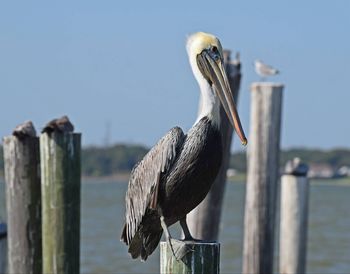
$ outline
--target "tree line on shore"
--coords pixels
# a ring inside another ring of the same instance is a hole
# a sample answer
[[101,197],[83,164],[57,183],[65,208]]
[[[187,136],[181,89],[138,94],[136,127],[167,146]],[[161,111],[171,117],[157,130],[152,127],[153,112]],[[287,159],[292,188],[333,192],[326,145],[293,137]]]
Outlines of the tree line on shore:
[[[129,173],[135,164],[141,160],[148,150],[147,146],[127,144],[116,144],[112,146],[106,147],[89,146],[82,149],[82,176],[110,176],[122,173]],[[288,160],[298,157],[308,164],[326,164],[336,169],[345,166],[350,166],[350,149],[343,148],[328,150],[301,148],[294,148],[282,150],[280,162],[282,168]],[[245,173],[247,165],[245,152],[236,152],[231,155],[229,167],[234,169],[241,173]],[[0,176],[3,176],[4,163],[3,162],[3,150],[1,145],[0,148]]]

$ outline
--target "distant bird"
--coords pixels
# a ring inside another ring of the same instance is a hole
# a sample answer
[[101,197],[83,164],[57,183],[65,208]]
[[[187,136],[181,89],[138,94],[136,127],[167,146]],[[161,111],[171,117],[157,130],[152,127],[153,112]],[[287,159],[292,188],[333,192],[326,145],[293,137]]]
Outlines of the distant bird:
[[156,248],[164,231],[166,239],[175,258],[180,259],[188,252],[183,241],[174,240],[168,230],[169,226],[179,221],[185,236],[185,240],[193,241],[186,222],[186,215],[202,201],[209,191],[221,165],[222,151],[222,146],[220,130],[220,102],[244,146],[247,143],[235,105],[224,67],[222,46],[217,37],[207,33],[200,32],[189,36],[187,43],[187,50],[193,73],[199,85],[202,96],[199,114],[193,126],[185,136],[180,127],[173,127],[146,155],[141,162],[136,165],[131,174],[125,198],[126,202],[125,223],[122,233],[121,238],[129,247],[128,251],[134,259],[140,257],[144,261]]
[[69,116],[63,116],[60,118],[51,120],[50,122],[46,124],[46,126],[42,129],[42,133],[46,132],[50,134],[50,133],[54,132],[54,131],[63,133],[66,132],[72,132],[74,131],[74,127],[72,123],[70,121],[68,117]]
[[24,123],[17,125],[15,129],[13,130],[12,134],[20,139],[23,139],[27,137],[36,137],[36,131],[32,122],[30,121],[25,121]]
[[269,76],[273,76],[279,74],[280,72],[276,69],[271,66],[268,65],[263,63],[261,60],[256,60],[254,64],[256,73],[264,80],[265,78]]
[[285,174],[288,174],[296,176],[306,176],[308,171],[308,165],[304,163],[301,162],[300,158],[296,157],[292,160],[290,160],[286,163],[285,170]]

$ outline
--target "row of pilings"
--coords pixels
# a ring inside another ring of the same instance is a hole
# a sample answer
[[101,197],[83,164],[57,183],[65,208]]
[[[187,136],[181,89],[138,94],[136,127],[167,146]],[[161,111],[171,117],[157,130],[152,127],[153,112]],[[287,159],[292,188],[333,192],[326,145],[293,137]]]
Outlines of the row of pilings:
[[[3,138],[6,189],[7,227],[0,224],[0,273],[4,273],[4,268],[7,253],[8,273],[79,273],[80,241],[80,207],[81,169],[80,165],[81,135],[76,133],[55,130],[42,133],[40,137],[16,135]],[[277,198],[280,191],[280,208],[279,273],[301,274],[306,272],[306,258],[308,195],[309,182],[306,176],[307,169],[298,173],[292,168],[280,177],[279,162],[283,92],[284,85],[275,83],[259,82],[251,85],[251,117],[248,150],[248,167],[245,206],[242,273],[274,273],[274,252],[276,227]],[[219,229],[232,134],[232,129],[225,114],[222,110],[222,132],[225,151],[223,158],[223,165],[211,191],[201,205],[189,215],[189,225],[194,237],[214,240],[218,239]],[[220,253],[219,243],[197,244],[187,260],[195,263],[187,264],[174,260],[165,245],[161,244],[161,273],[176,269],[190,273],[209,270],[213,273],[219,273]],[[225,52],[226,68],[233,96],[237,102],[241,77],[239,60],[230,61],[229,52]]]
[[26,273],[30,274],[45,273],[79,273],[80,247],[80,204],[81,174],[81,135],[77,133],[54,130],[42,133],[39,137],[23,134],[4,137],[3,142],[6,189],[7,229],[7,273]]

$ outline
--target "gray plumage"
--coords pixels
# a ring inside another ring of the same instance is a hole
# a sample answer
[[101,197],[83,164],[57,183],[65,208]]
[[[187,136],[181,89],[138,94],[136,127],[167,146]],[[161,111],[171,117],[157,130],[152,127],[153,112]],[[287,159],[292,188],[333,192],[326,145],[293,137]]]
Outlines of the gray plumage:
[[72,132],[74,131],[74,127],[72,123],[70,121],[68,117],[68,116],[65,115],[60,118],[54,119],[47,123],[45,127],[43,128],[42,133],[47,132],[47,133],[51,133],[55,131],[58,132],[64,133],[65,132]]
[[126,211],[125,215],[126,221],[126,243],[130,244],[132,239],[136,232],[148,207],[156,209],[159,182],[162,173],[168,172],[169,168],[174,162],[178,155],[178,151],[184,142],[185,136],[180,127],[174,127],[149,151],[142,161],[135,166],[131,174],[125,200],[126,202]]
[[176,127],[170,130],[148,153],[140,163],[135,166],[130,177],[126,198],[126,206],[125,223],[121,238],[129,247],[132,258],[140,257],[144,261],[152,253],[159,243],[163,231],[160,221],[160,216],[164,216],[166,225],[169,226],[182,219],[206,197],[221,165],[222,153],[221,136],[218,130],[207,117],[203,117],[185,136],[180,128]]
[[36,137],[36,131],[32,122],[31,121],[27,121],[23,123],[16,126],[17,127],[13,130],[12,134],[20,139],[22,139],[28,137]]
[[254,64],[256,73],[260,76],[262,77],[266,77],[276,75],[280,73],[278,70],[269,65],[265,64],[260,60],[256,60]]

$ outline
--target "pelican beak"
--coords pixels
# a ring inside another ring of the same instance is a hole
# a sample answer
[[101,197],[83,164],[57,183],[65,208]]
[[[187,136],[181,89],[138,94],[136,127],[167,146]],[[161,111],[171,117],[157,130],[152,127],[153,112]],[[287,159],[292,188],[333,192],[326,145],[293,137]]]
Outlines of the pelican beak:
[[208,51],[204,50],[201,54],[197,55],[197,63],[199,68],[208,81],[214,86],[214,90],[219,98],[222,105],[231,123],[239,137],[243,145],[247,145],[247,140],[245,136],[235,104],[228,80],[226,72],[224,68],[223,61],[219,56]]

